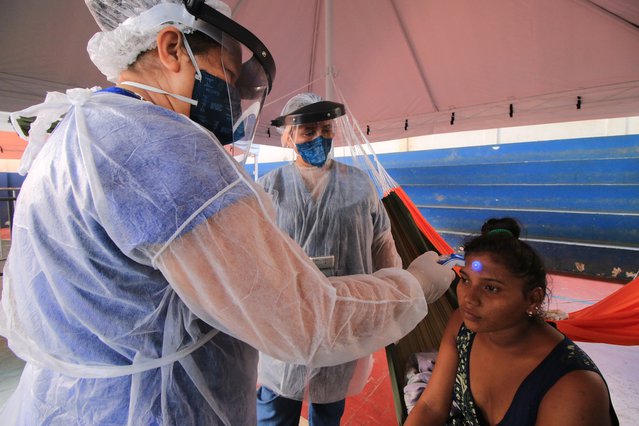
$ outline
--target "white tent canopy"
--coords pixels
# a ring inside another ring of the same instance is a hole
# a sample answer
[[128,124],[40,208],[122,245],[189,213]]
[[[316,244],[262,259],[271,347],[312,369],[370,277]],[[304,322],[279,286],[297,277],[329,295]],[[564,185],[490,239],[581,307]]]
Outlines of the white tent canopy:
[[[599,118],[639,115],[639,0],[453,0],[226,0],[233,10],[233,17],[262,39],[276,59],[277,71],[274,88],[267,101],[256,142],[279,145],[279,137],[268,125],[293,93],[309,90],[325,95],[327,77],[332,78],[346,105],[373,142],[434,133]],[[0,110],[11,111],[42,101],[46,91],[108,84],[91,63],[86,52],[86,43],[97,27],[82,2],[65,0],[26,0],[4,4],[0,20],[0,33],[5,41],[0,46]]]

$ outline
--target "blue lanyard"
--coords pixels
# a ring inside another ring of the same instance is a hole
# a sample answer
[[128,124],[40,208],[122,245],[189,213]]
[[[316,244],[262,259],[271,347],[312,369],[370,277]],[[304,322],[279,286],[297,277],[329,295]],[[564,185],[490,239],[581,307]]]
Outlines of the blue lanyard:
[[98,93],[103,92],[107,92],[119,94],[130,97],[142,100],[141,96],[138,95],[131,91],[122,88],[120,87],[114,86],[112,87],[111,87],[99,90]]

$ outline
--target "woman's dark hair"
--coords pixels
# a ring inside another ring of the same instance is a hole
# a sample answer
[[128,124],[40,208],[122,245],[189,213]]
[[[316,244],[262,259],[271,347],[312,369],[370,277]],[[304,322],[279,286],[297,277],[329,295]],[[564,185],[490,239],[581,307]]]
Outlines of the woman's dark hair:
[[507,217],[505,218],[492,218],[485,222],[481,229],[481,235],[473,237],[464,244],[464,250],[465,256],[482,253],[492,255],[495,261],[501,264],[516,276],[524,280],[524,294],[537,287],[542,287],[545,297],[547,293],[547,285],[546,272],[543,261],[536,251],[527,243],[519,239],[521,231],[519,224],[515,219]]

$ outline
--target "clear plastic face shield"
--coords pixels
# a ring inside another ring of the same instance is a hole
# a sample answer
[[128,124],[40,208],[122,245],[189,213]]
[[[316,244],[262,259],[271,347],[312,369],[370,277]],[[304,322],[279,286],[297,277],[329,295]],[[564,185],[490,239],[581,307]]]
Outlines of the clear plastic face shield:
[[193,98],[198,103],[191,106],[191,118],[213,132],[223,145],[231,145],[234,156],[243,163],[250,152],[259,117],[266,95],[270,91],[275,74],[275,65],[271,55],[263,44],[250,32],[223,14],[205,4],[204,0],[185,0],[186,11],[195,17],[192,27],[219,43],[220,49],[220,65],[217,73],[211,73],[198,69],[197,62]]
[[[181,29],[184,34],[184,46],[195,68],[193,95],[189,98],[169,93],[141,84],[127,81],[122,83],[167,94],[190,104],[190,118],[212,132],[223,145],[233,145],[239,152],[249,153],[264,100],[271,88],[275,73],[275,64],[269,52],[256,36],[234,21],[201,0],[185,0],[183,5],[168,3],[159,4],[131,20],[132,24],[141,29],[156,27],[160,25],[172,24]],[[207,61],[203,61],[189,41],[189,35],[197,32],[203,33],[211,39],[211,51],[206,52]],[[236,159],[242,162],[246,159],[245,155]]]
[[302,160],[306,166],[324,167],[327,161],[334,157],[367,173],[371,178],[381,198],[385,194],[392,188],[397,186],[381,165],[371,145],[357,124],[346,112],[344,104],[327,101],[318,101],[295,110],[288,114],[278,117],[271,121],[271,125],[279,128],[282,134],[281,138],[282,146],[294,149],[297,156],[296,161]]
[[343,104],[327,101],[320,101],[298,109],[289,114],[279,117],[272,121],[272,125],[283,128],[282,139],[282,146],[294,149],[300,161],[307,166],[322,167],[332,157],[333,147],[343,145],[344,141],[343,132],[346,122],[345,109]]

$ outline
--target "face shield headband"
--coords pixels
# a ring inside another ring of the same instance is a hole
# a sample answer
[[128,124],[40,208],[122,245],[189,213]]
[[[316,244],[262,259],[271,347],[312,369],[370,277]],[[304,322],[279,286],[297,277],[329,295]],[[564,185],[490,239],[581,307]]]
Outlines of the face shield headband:
[[345,108],[343,104],[330,101],[320,101],[305,106],[293,111],[290,113],[276,118],[271,121],[271,126],[280,127],[288,125],[296,125],[321,122],[328,120],[332,120],[342,116],[345,114]]

